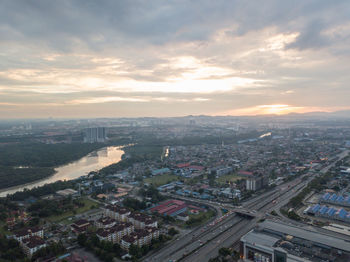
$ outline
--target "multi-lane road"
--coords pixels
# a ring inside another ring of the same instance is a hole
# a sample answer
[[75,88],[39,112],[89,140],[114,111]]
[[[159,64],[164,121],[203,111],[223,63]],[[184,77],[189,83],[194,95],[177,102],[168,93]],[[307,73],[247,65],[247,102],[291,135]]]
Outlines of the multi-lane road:
[[[246,228],[245,225],[255,225],[257,219],[249,220],[235,214],[235,212],[229,212],[229,213],[216,220],[196,229],[188,234],[176,240],[159,251],[145,258],[144,261],[177,261],[181,259],[186,259],[187,256],[190,257],[205,246],[206,248],[210,246],[210,250],[215,249],[213,252],[217,252],[216,247],[220,247],[225,240],[232,235],[232,231],[237,231],[238,228]],[[248,201],[242,207],[243,210],[256,210],[256,212],[251,212],[252,217],[253,216],[262,210],[264,213],[263,206],[271,203],[280,196],[281,191],[278,187],[272,191],[266,193]],[[194,260],[198,262],[203,260]]]
[[[159,251],[150,255],[143,260],[146,261],[191,261],[207,261],[211,258],[217,256],[218,250],[222,247],[227,247],[238,244],[240,238],[254,227],[261,218],[265,218],[271,210],[277,210],[284,205],[294,196],[302,190],[311,180],[316,174],[308,173],[305,178],[300,177],[292,181],[277,186],[274,190],[255,197],[247,201],[242,204],[242,213],[250,213],[251,219],[237,215],[234,211],[238,211],[240,209],[232,210],[224,216],[203,226],[198,228],[174,241]],[[334,162],[320,171],[320,173],[325,173],[334,165]],[[345,151],[338,155],[339,159],[343,158],[348,155],[349,151]]]
[[[266,218],[266,213],[271,211],[275,205],[274,201],[278,200],[292,197],[294,194],[292,187],[288,187],[284,192],[279,190],[267,197],[260,198],[258,201],[246,206],[244,206],[246,210],[253,209],[252,214],[256,216],[255,218],[251,219],[242,218],[237,216],[239,222],[221,234],[219,234],[205,245],[196,250],[188,256],[183,258],[181,261],[208,261],[209,259],[218,255],[218,252],[221,247],[228,247],[237,244],[242,236],[251,230],[261,218]],[[299,184],[297,187],[301,187]]]

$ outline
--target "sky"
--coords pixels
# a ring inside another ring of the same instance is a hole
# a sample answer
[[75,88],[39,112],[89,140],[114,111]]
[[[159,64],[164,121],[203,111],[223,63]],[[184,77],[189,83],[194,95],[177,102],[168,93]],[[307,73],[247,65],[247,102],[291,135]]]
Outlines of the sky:
[[98,0],[2,0],[0,4],[0,118],[36,118],[57,117],[62,118],[170,116],[197,115],[250,115],[300,113],[319,111],[330,112],[350,109],[350,2],[334,0],[296,0],[292,1],[270,0],[241,1],[229,0]]

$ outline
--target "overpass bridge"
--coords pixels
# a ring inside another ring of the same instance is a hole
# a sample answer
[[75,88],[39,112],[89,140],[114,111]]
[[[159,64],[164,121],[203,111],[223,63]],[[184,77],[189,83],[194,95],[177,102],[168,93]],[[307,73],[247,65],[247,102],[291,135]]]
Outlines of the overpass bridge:
[[242,217],[251,219],[262,216],[263,214],[254,210],[253,211],[241,208],[238,208],[231,210],[236,213],[238,216],[242,216]]

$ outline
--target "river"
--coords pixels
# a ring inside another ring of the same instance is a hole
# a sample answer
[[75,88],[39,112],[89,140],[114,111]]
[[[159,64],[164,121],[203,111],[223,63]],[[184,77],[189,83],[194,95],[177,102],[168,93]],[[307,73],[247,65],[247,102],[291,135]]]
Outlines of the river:
[[87,174],[92,171],[96,171],[111,164],[119,162],[124,152],[120,147],[110,146],[111,147],[106,147],[93,152],[78,160],[62,166],[55,168],[56,173],[50,177],[37,181],[28,184],[15,186],[10,188],[0,189],[0,197],[4,197],[8,194],[12,194],[18,191],[22,191],[26,188],[30,189],[36,187],[41,186],[48,183],[52,183],[61,180],[71,180]]

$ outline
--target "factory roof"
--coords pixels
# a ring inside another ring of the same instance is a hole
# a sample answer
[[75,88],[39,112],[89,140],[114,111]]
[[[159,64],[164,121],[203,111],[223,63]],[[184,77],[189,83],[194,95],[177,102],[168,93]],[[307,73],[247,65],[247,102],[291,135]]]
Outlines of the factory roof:
[[299,238],[325,245],[326,246],[348,252],[350,252],[350,242],[344,239],[338,237],[336,238],[328,234],[321,233],[314,231],[310,229],[306,229],[282,223],[267,220],[259,225],[259,228],[266,232],[277,233],[282,233],[286,235],[290,235]]
[[253,231],[251,231],[249,232],[240,239],[243,241],[247,241],[247,242],[265,246],[267,247],[271,247],[271,248],[281,239],[274,237],[270,236]]

